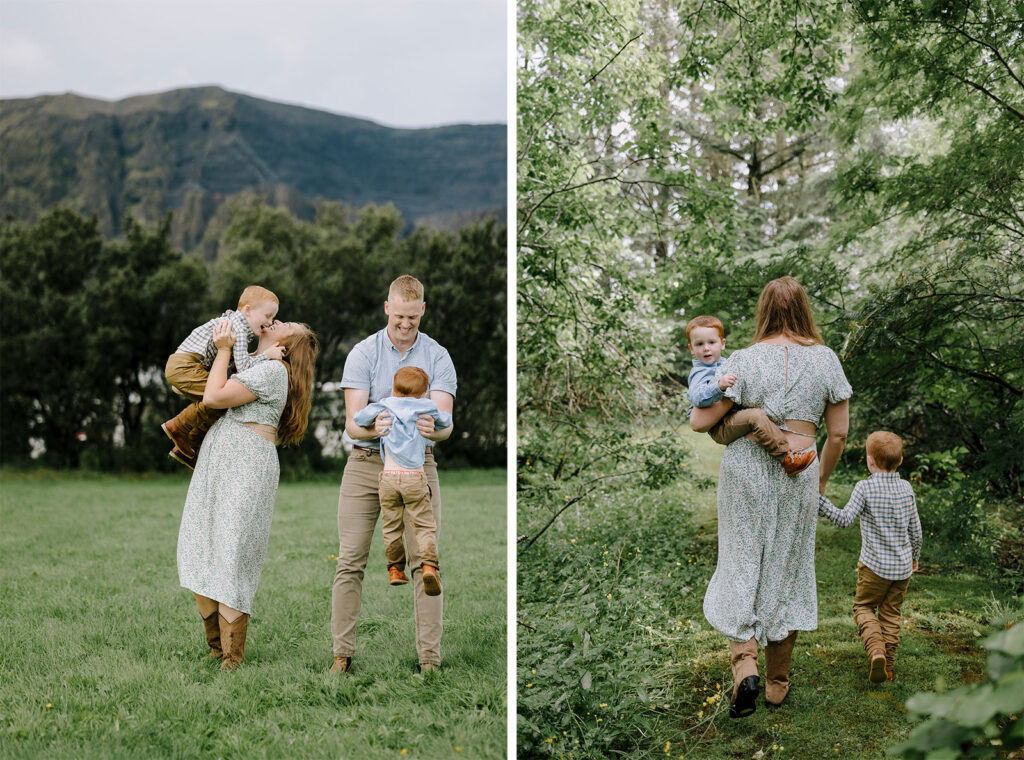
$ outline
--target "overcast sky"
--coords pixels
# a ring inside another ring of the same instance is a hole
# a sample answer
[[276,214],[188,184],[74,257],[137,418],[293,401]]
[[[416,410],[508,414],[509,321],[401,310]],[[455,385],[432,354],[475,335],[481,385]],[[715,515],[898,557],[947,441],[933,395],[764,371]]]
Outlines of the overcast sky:
[[391,126],[417,127],[441,124],[506,122],[506,0],[134,0],[0,0],[0,98],[67,92],[109,99],[210,83],[261,97],[370,119]]

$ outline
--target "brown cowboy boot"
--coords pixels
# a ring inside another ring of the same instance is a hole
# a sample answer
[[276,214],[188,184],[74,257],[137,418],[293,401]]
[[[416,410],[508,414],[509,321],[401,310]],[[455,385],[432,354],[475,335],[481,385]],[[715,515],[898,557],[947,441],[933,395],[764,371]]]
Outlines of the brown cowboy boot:
[[229,623],[223,614],[218,613],[223,654],[221,670],[233,670],[238,668],[244,657],[248,620],[250,615],[243,613],[233,623]]
[[[203,621],[205,632],[207,642],[210,648],[209,656],[213,658],[220,659],[223,655],[217,607],[215,601],[197,594],[194,594],[200,607],[199,608],[200,614]],[[213,604],[214,608],[213,612],[203,618],[202,613],[202,605],[199,600],[208,601]]]
[[734,683],[730,711],[730,717],[734,718],[745,717],[753,713],[756,708],[755,702],[759,687],[757,652],[757,645],[755,639],[740,643],[729,640]]
[[766,648],[765,659],[766,682],[765,693],[765,701],[768,706],[775,707],[780,706],[787,696],[790,688],[789,675],[789,670],[797,632],[792,630],[785,640],[774,642],[769,641]]

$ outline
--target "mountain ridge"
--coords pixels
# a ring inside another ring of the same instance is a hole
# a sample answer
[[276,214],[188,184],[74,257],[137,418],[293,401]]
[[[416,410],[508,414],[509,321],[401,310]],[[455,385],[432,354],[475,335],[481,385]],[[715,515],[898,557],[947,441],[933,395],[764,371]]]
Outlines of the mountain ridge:
[[301,216],[308,216],[321,201],[336,201],[352,207],[393,202],[409,224],[505,213],[505,124],[449,125],[419,129],[387,127],[368,120],[259,98],[210,85],[108,100],[67,93],[0,100],[0,213],[28,222],[56,204],[97,216],[103,234],[116,237],[126,213],[150,223],[173,211],[172,242],[186,250],[196,250],[217,210],[234,194],[253,191]]

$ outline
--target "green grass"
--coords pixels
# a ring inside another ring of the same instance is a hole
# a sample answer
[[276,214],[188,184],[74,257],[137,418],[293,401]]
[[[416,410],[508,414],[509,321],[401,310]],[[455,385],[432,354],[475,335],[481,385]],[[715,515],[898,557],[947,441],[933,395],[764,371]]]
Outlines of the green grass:
[[[791,668],[792,691],[782,709],[768,711],[760,700],[756,714],[743,720],[728,719],[725,701],[707,708],[701,702],[719,686],[730,688],[728,657],[723,638],[708,626],[701,613],[702,589],[685,600],[681,614],[701,623],[699,630],[684,647],[687,660],[667,669],[675,699],[681,701],[680,722],[689,732],[668,755],[714,760],[755,756],[815,760],[831,757],[850,759],[883,758],[886,748],[905,740],[912,727],[902,704],[915,693],[981,679],[984,669],[984,652],[977,641],[1011,617],[1021,619],[1020,601],[997,597],[988,581],[974,574],[948,571],[926,544],[922,550],[921,571],[912,581],[902,610],[904,622],[896,664],[897,679],[892,684],[872,685],[867,680],[866,657],[851,614],[860,544],[859,522],[844,530],[819,519],[816,550],[819,614],[818,631],[799,634]],[[716,551],[715,493],[709,490],[694,515],[704,529],[699,541],[702,554],[713,557]],[[705,436],[690,435],[701,471],[716,477],[722,449]],[[830,484],[827,493],[839,507],[845,505],[853,484]],[[704,708],[703,720],[695,715]]]
[[[872,686],[867,679],[866,658],[852,616],[860,538],[858,523],[842,531],[819,519],[816,548],[819,614],[818,630],[799,634],[791,668],[792,690],[782,709],[768,711],[761,695],[755,715],[736,720],[727,717],[731,680],[727,641],[705,621],[701,605],[717,556],[716,491],[684,479],[655,494],[621,487],[566,512],[530,553],[521,557],[519,572],[518,740],[522,757],[573,760],[626,757],[636,760],[688,758],[692,760],[882,758],[886,749],[905,740],[913,727],[902,706],[911,695],[982,678],[985,656],[978,640],[1022,615],[1022,605],[981,576],[944,564],[945,558],[925,543],[920,573],[913,578],[903,608],[903,636],[896,663],[896,682]],[[705,436],[684,432],[694,451],[687,470],[716,483],[722,448]],[[827,493],[842,507],[853,485],[834,483]]]
[[3,474],[0,490],[0,758],[216,757],[389,758],[504,757],[506,736],[505,553],[506,489],[502,471],[441,472],[444,506],[439,552],[445,586],[445,628],[442,670],[426,677],[417,673],[411,587],[388,587],[381,538],[375,534],[365,581],[354,674],[331,677],[330,590],[337,550],[337,483],[284,483],[279,490],[267,557],[253,609],[243,667],[223,674],[206,655],[202,627],[192,596],[178,586],[175,563],[177,530],[188,481],[180,477],[122,478]]

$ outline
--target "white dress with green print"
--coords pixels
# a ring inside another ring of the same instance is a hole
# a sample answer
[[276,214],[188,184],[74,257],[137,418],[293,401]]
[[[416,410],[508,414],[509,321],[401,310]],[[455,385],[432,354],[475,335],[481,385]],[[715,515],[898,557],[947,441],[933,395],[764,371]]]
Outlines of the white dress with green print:
[[[732,641],[744,641],[755,638],[760,645],[784,639],[790,631],[817,629],[817,609],[814,552],[819,472],[818,461],[794,477],[787,476],[780,463],[754,442],[742,437],[727,446],[721,462],[718,491],[718,563],[704,598],[704,615],[712,626]],[[744,407],[761,407],[772,421],[784,428],[785,419],[805,420],[819,426],[827,403],[836,403],[850,397],[852,391],[836,354],[826,346],[779,345],[760,343],[734,352],[717,370],[716,377],[731,373],[739,379],[724,394]]]
[[267,360],[231,377],[257,396],[257,400],[228,410],[210,429],[201,447],[186,499],[180,527],[177,551],[177,566],[181,586],[246,613],[250,612],[267,549],[279,476],[279,461],[275,444],[241,424],[251,422],[277,427],[287,399],[287,370],[282,362]]

